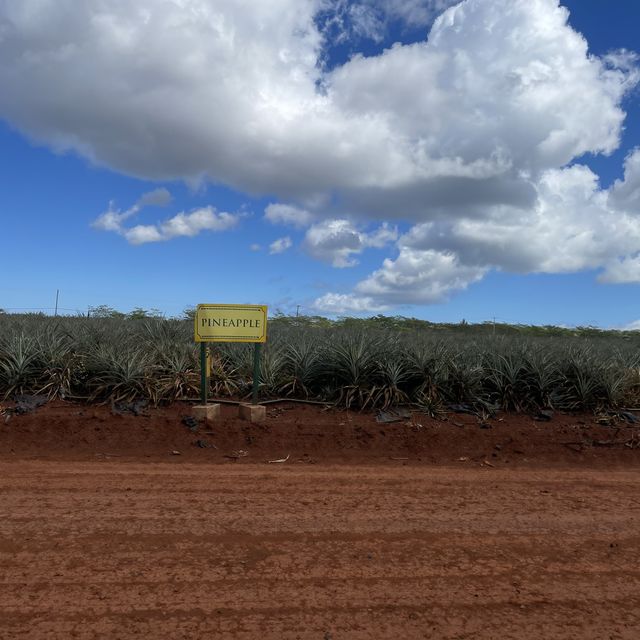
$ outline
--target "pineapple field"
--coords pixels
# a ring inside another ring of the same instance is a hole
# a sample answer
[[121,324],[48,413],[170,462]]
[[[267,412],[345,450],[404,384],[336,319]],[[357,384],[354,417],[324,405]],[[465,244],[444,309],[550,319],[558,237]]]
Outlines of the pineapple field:
[[[361,411],[387,409],[403,404],[437,418],[456,405],[477,413],[501,411],[532,413],[547,409],[566,411],[598,411],[640,407],[640,337],[639,333],[498,325],[438,325],[412,319],[375,317],[367,320],[347,319],[336,321],[310,317],[295,318],[278,315],[270,321],[268,342],[263,350],[259,383],[261,399],[315,400],[337,407]],[[100,404],[145,400],[155,407],[198,397],[200,384],[198,350],[193,340],[193,325],[191,319],[166,319],[154,317],[50,317],[38,314],[22,315],[0,314],[0,399],[8,400],[23,394]],[[210,398],[243,400],[249,397],[253,380],[252,345],[222,343],[211,346],[209,388]]]

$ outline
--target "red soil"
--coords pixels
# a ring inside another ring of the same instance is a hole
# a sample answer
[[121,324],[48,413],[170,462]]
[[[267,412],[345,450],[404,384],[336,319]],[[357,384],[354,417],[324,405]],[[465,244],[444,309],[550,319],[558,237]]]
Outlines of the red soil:
[[[166,640],[212,638],[252,640],[516,639],[637,640],[640,636],[640,450],[635,448],[637,429],[622,423],[609,427],[597,425],[593,416],[558,415],[548,424],[523,416],[506,416],[482,430],[473,416],[453,415],[443,423],[415,415],[405,423],[378,425],[371,415],[319,410],[314,407],[272,407],[264,427],[238,422],[233,406],[224,408],[222,421],[193,433],[180,421],[190,408],[188,404],[150,411],[150,417],[112,416],[110,409],[56,403],[0,424],[0,639],[5,640],[162,638]],[[201,449],[191,443],[201,438],[218,447]],[[290,456],[286,463],[266,465],[265,461]]]

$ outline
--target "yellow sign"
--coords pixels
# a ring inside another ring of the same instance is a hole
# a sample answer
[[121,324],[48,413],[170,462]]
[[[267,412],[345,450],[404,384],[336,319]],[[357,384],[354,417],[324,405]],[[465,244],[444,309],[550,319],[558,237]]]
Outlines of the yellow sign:
[[257,305],[199,304],[195,316],[195,342],[233,342],[262,343],[266,342],[267,322],[267,306]]

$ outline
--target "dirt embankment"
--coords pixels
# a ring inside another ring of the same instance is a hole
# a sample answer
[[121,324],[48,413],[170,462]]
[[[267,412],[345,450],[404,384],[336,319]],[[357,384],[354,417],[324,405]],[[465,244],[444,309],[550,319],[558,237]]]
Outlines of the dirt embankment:
[[509,468],[521,466],[640,466],[640,424],[621,417],[610,419],[607,425],[597,416],[556,413],[547,421],[520,414],[502,414],[484,421],[466,413],[449,413],[445,420],[435,420],[419,413],[394,423],[378,423],[374,414],[338,410],[290,403],[269,405],[266,424],[255,425],[238,420],[236,406],[222,405],[222,420],[216,423],[195,425],[189,420],[191,405],[182,402],[165,408],[142,410],[140,415],[114,411],[108,406],[91,406],[55,401],[23,415],[13,415],[6,422],[0,417],[0,459],[25,458],[80,459],[114,458],[247,464],[288,457],[288,463],[419,464],[469,466],[480,465]]

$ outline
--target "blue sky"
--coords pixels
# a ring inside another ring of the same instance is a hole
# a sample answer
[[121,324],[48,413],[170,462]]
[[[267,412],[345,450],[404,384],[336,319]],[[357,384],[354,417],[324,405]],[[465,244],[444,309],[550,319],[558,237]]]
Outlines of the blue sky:
[[60,307],[70,313],[103,303],[125,311],[135,307],[158,308],[170,316],[200,302],[267,303],[272,311],[330,315],[402,314],[437,321],[486,321],[622,327],[640,320],[640,152],[640,96],[636,56],[640,5],[634,1],[556,0],[469,0],[459,7],[449,0],[349,1],[289,0],[250,5],[201,0],[127,3],[122,0],[87,2],[79,13],[72,2],[0,0],[0,27],[9,35],[0,41],[0,207],[4,241],[0,259],[0,309],[50,309],[60,288]]

